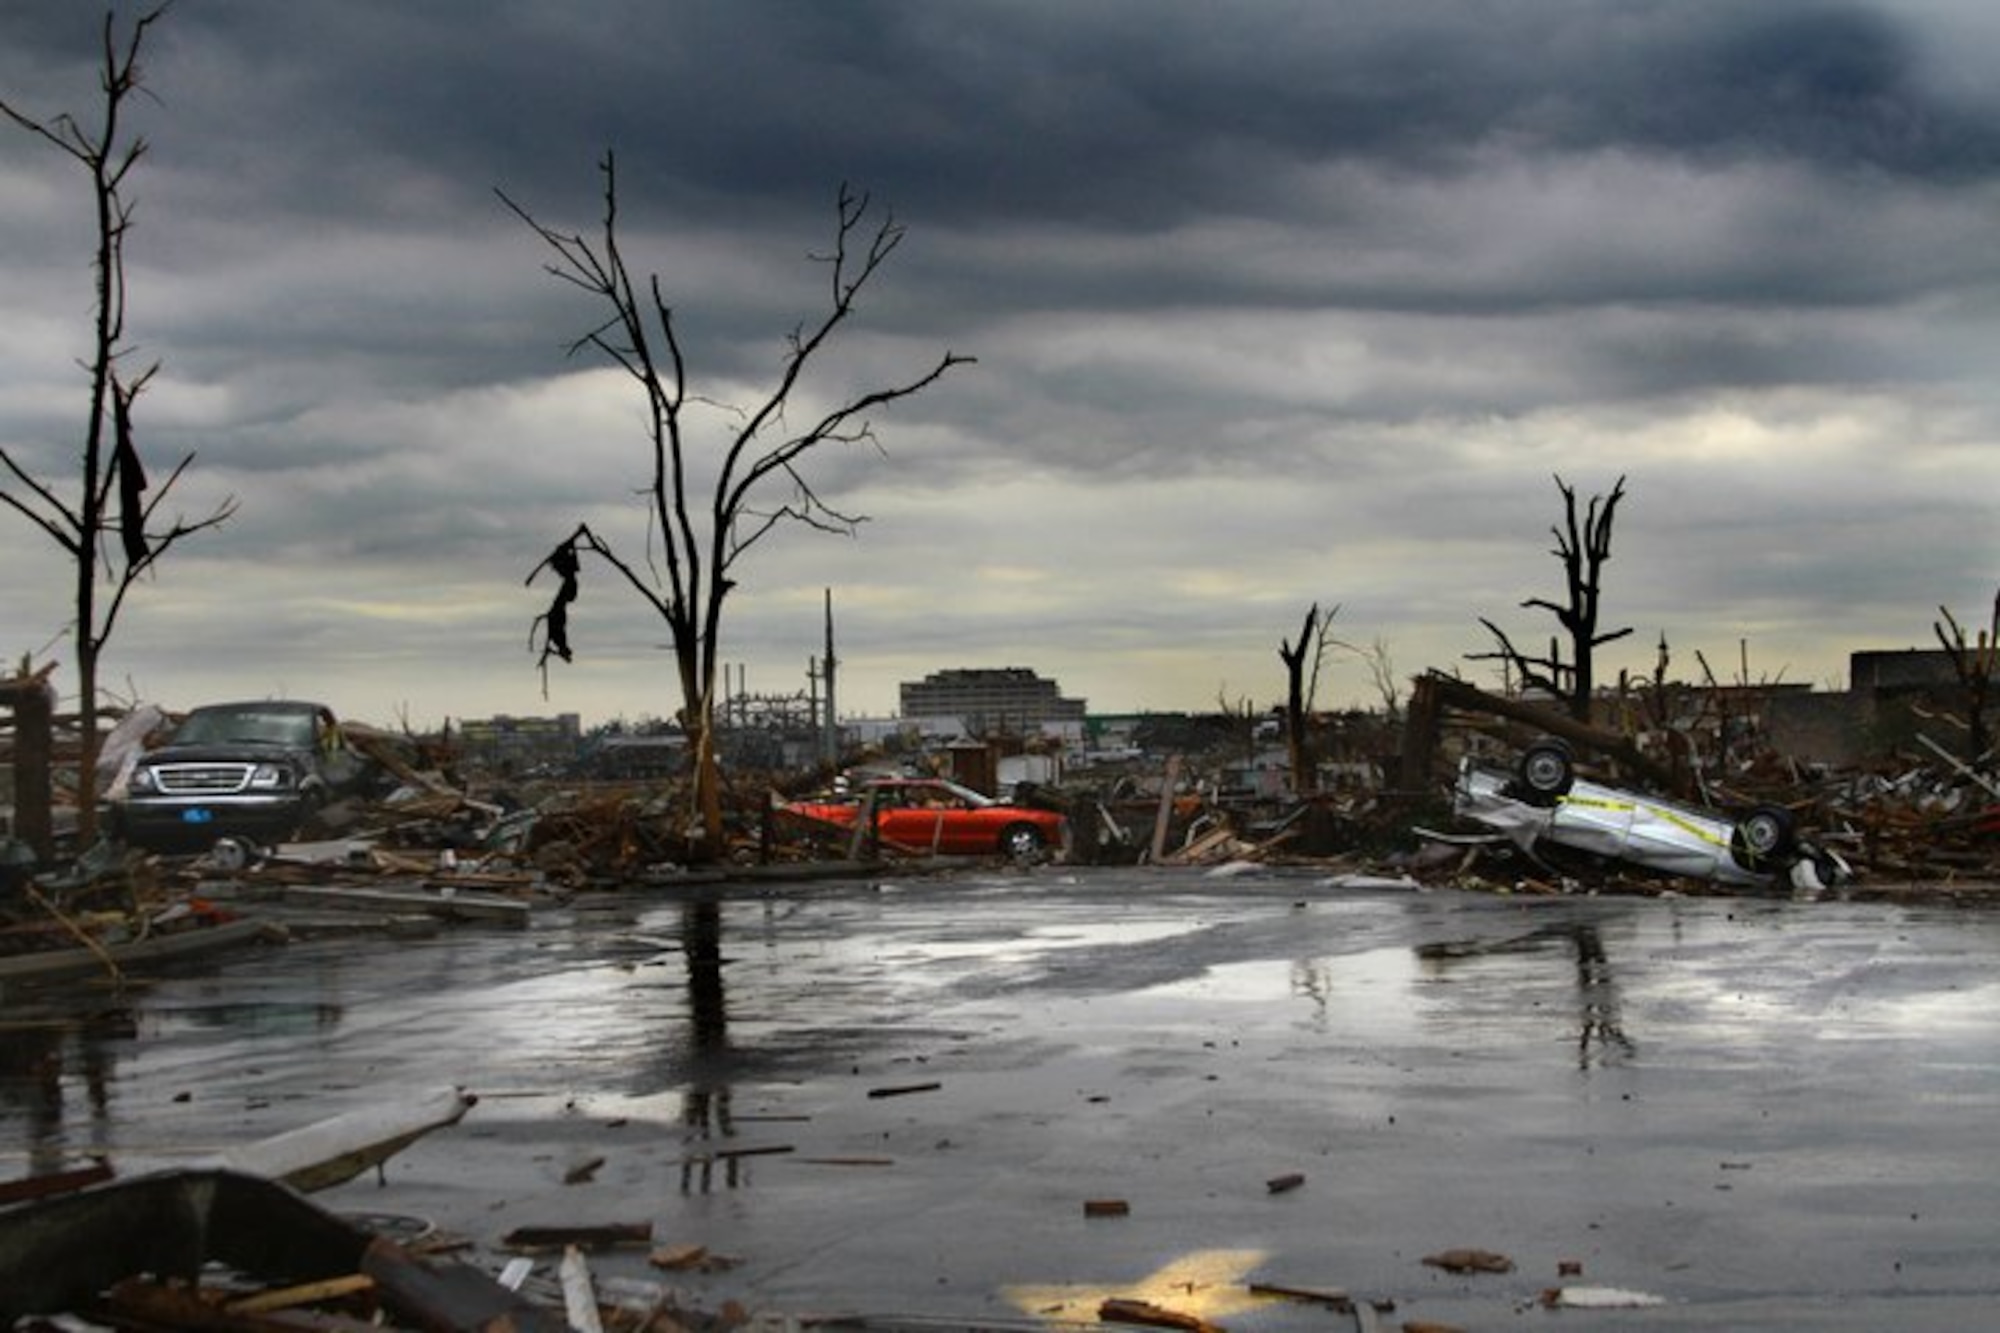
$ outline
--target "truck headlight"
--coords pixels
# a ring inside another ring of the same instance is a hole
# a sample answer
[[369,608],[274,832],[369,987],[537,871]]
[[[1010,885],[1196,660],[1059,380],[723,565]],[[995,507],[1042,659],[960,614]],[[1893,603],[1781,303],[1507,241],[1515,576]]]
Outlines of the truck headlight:
[[291,785],[290,770],[281,764],[257,764],[251,775],[249,785],[250,789],[264,791],[281,790]]
[[149,794],[158,792],[158,783],[154,770],[149,767],[141,766],[134,768],[127,781],[127,792]]

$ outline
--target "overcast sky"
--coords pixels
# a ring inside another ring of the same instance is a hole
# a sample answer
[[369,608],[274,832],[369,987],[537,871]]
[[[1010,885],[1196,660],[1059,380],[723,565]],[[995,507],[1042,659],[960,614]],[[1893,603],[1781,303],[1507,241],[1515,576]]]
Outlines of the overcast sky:
[[[589,720],[671,714],[676,704],[663,624],[593,564],[570,622],[577,659],[540,682],[528,630],[552,589],[525,577],[582,518],[642,562],[649,458],[633,384],[569,345],[605,313],[542,270],[548,256],[496,189],[559,229],[600,224],[603,153],[617,154],[623,250],[674,304],[694,394],[737,409],[762,402],[795,326],[822,313],[839,186],[863,188],[908,231],[800,403],[815,406],[923,373],[947,350],[978,360],[872,417],[880,449],[828,447],[807,468],[828,502],[870,518],[854,537],[781,531],[745,560],[722,651],[757,693],[804,692],[832,589],[844,715],[893,712],[897,683],[948,667],[1031,666],[1102,712],[1281,700],[1280,648],[1313,603],[1340,605],[1334,633],[1407,675],[1436,666],[1494,683],[1482,615],[1539,648],[1555,624],[1520,601],[1561,595],[1558,474],[1587,498],[1627,479],[1605,583],[1605,627],[1634,629],[1606,664],[1649,673],[1664,634],[1677,678],[1715,672],[1843,688],[1850,650],[1932,645],[1939,605],[1983,628],[2000,582],[2000,9],[1987,0],[1489,0],[886,2],[703,0],[179,0],[148,35],[128,268],[134,358],[162,363],[136,418],[155,476],[192,451],[175,510],[196,517],[233,495],[236,517],[175,550],[127,608],[104,669],[115,696],[181,708],[215,697],[312,696],[375,723],[576,710]],[[93,203],[83,172],[34,136],[0,124],[0,445],[42,479],[73,492],[85,409]],[[0,95],[26,114],[97,122],[102,8],[73,0],[8,0],[0,9]],[[0,652],[73,668],[67,562],[36,528],[0,510]],[[1321,703],[1374,701],[1370,662],[1350,654],[1330,664]]]

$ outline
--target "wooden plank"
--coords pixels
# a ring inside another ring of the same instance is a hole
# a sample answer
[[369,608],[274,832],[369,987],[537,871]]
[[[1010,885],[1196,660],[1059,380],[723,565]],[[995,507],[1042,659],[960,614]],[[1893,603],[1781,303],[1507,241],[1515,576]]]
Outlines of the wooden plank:
[[433,1130],[457,1123],[478,1100],[461,1088],[447,1086],[413,1097],[345,1113],[222,1153],[220,1162],[228,1168],[274,1179],[306,1194],[341,1184],[376,1166]]
[[1270,1282],[1253,1282],[1248,1287],[1250,1295],[1264,1298],[1277,1299],[1324,1306],[1337,1312],[1345,1313],[1352,1309],[1352,1296],[1342,1288],[1317,1288]]
[[603,1333],[593,1282],[587,1261],[579,1248],[572,1245],[566,1248],[559,1269],[559,1273],[569,1327],[575,1333]]
[[0,1183],[0,1206],[48,1198],[58,1194],[69,1193],[113,1178],[114,1172],[107,1163],[100,1161],[89,1167],[50,1173]]
[[870,1089],[866,1096],[871,1099],[893,1098],[941,1090],[941,1082],[929,1081],[927,1082],[882,1086]]
[[576,1246],[582,1248],[600,1248],[637,1244],[650,1245],[652,1238],[652,1222],[635,1223],[586,1224],[563,1226],[531,1226],[515,1228],[502,1238],[502,1245],[521,1250],[553,1250]]
[[1146,1301],[1123,1298],[1109,1298],[1100,1305],[1098,1315],[1100,1321],[1182,1330],[1186,1333],[1222,1333],[1218,1327],[1194,1314],[1171,1310]]
[[318,907],[419,911],[437,918],[475,920],[519,927],[526,926],[532,913],[529,903],[516,898],[475,891],[342,887],[319,885],[287,885],[283,891],[284,901]]
[[131,1278],[112,1287],[106,1302],[110,1322],[117,1327],[153,1330],[201,1330],[207,1333],[323,1333],[364,1333],[376,1327],[365,1320],[334,1314],[301,1310],[235,1311],[225,1308],[217,1295],[180,1285],[169,1285],[150,1278]]
[[1150,861],[1157,864],[1164,853],[1173,807],[1174,790],[1181,768],[1181,755],[1169,756],[1162,782],[1161,791],[1150,848]]
[[225,1302],[223,1310],[231,1314],[259,1314],[363,1294],[372,1294],[376,1288],[374,1278],[358,1273],[302,1284],[270,1289]]
[[[273,923],[255,920],[238,921],[178,931],[128,943],[103,946],[103,950],[121,971],[211,954],[257,943],[282,942],[286,933]],[[98,950],[79,948],[41,951],[0,958],[0,982],[58,980],[94,974],[104,968],[104,961]]]

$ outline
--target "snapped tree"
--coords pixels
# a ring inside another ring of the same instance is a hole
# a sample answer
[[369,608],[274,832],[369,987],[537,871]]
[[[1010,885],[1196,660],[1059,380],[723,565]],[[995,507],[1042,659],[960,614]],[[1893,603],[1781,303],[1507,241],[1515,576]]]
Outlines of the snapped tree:
[[222,524],[236,509],[231,497],[202,519],[162,518],[161,507],[194,458],[184,455],[161,484],[150,486],[134,429],[134,405],[159,368],[158,361],[130,370],[124,249],[133,214],[124,190],[129,175],[148,150],[144,139],[128,133],[123,118],[127,102],[141,87],[139,56],[148,28],[164,14],[164,6],[140,17],[120,41],[113,15],[105,16],[102,41],[102,120],[91,130],[66,113],[37,119],[0,98],[0,114],[71,158],[89,174],[95,207],[95,305],[92,348],[83,368],[90,383],[76,488],[39,478],[21,457],[0,446],[0,501],[35,525],[69,556],[74,572],[74,619],[71,629],[77,660],[80,749],[77,796],[80,834],[86,842],[96,833],[99,664],[131,590],[169,548],[190,535]]
[[1587,722],[1591,715],[1595,649],[1632,633],[1630,626],[1609,632],[1598,631],[1603,566],[1610,559],[1612,530],[1617,505],[1624,494],[1625,480],[1621,475],[1609,496],[1593,496],[1580,519],[1576,491],[1559,476],[1554,479],[1565,504],[1565,522],[1551,529],[1557,543],[1552,553],[1563,562],[1567,600],[1561,604],[1538,596],[1521,602],[1523,608],[1541,608],[1553,614],[1570,640],[1570,661],[1563,661],[1560,642],[1552,636],[1546,654],[1534,658],[1521,652],[1498,626],[1483,616],[1481,622],[1500,644],[1499,652],[1468,655],[1473,660],[1503,660],[1525,686],[1542,688],[1566,702],[1571,717]]
[[1303,795],[1318,791],[1317,758],[1310,738],[1310,726],[1320,675],[1327,653],[1336,644],[1331,635],[1332,623],[1340,608],[1337,604],[1323,614],[1317,601],[1310,607],[1302,623],[1297,644],[1282,639],[1279,654],[1287,672],[1287,694],[1285,712],[1288,757],[1296,790]]
[[[740,413],[718,437],[707,441],[689,420],[688,360],[658,275],[636,283],[619,245],[615,159],[609,153],[600,162],[604,183],[602,224],[596,239],[546,226],[502,191],[501,201],[539,236],[555,256],[546,271],[585,292],[609,310],[603,321],[570,344],[569,351],[596,350],[632,379],[646,402],[646,427],[651,456],[647,547],[643,563],[630,559],[583,521],[528,575],[529,584],[546,571],[559,582],[550,606],[534,621],[530,638],[545,678],[550,657],[573,660],[567,625],[586,554],[603,562],[667,625],[682,700],[678,716],[690,744],[692,811],[708,851],[721,847],[721,792],[714,737],[720,636],[725,602],[738,584],[737,565],[750,550],[783,524],[852,535],[864,518],[829,505],[802,469],[807,455],[824,444],[875,443],[867,413],[919,392],[971,358],[946,351],[928,370],[912,379],[839,399],[796,428],[787,418],[809,366],[856,310],[857,298],[901,243],[905,231],[886,210],[875,211],[867,194],[840,188],[833,249],[815,259],[828,266],[828,304],[815,320],[793,328],[774,385],[761,403]],[[713,478],[704,497],[696,467],[698,455],[713,466]]]
[[1987,627],[1979,630],[1970,642],[1964,629],[1947,608],[1939,606],[1940,621],[1934,623],[1934,633],[1951,662],[1966,698],[1966,760],[1969,767],[1980,772],[1990,772],[1993,763],[1992,744],[1988,714],[1996,677],[2000,677],[2000,593],[1996,595]]

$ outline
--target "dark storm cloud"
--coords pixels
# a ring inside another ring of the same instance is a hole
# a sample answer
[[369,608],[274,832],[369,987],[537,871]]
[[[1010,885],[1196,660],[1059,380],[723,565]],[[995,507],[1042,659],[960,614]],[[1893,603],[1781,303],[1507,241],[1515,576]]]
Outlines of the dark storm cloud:
[[[134,113],[155,148],[135,179],[134,327],[167,370],[143,406],[162,453],[200,452],[197,480],[246,503],[197,568],[340,571],[340,607],[407,659],[427,618],[483,643],[519,640],[521,575],[580,514],[615,523],[645,479],[630,388],[567,349],[603,312],[537,268],[549,256],[494,190],[553,226],[596,234],[605,151],[617,153],[624,248],[640,276],[657,272],[686,337],[698,390],[740,404],[771,381],[788,332],[822,303],[837,186],[864,188],[910,230],[815,391],[904,378],[948,346],[980,361],[881,418],[884,444],[814,458],[814,483],[877,519],[858,542],[774,546],[745,589],[747,643],[838,580],[869,636],[1014,661],[1020,643],[1115,680],[1149,624],[1208,672],[1219,641],[1266,646],[1315,597],[1385,620],[1352,633],[1427,636],[1401,656],[1411,669],[1452,657],[1475,617],[1537,589],[1555,472],[1594,489],[1631,470],[1636,619],[1693,613],[1728,622],[1732,587],[1761,626],[1788,596],[1798,643],[1981,566],[1990,541],[1950,562],[1911,552],[1938,529],[1981,530],[1995,404],[1985,363],[2000,302],[1998,24],[1971,0],[1590,0],[1096,1],[904,0],[177,0],[148,41],[148,101]],[[87,195],[20,135],[0,143],[10,323],[0,334],[0,441],[40,459],[66,458],[87,272]],[[15,0],[0,12],[0,94],[41,114],[91,108],[100,17],[66,0]],[[227,652],[263,653],[248,605],[164,575],[166,619],[226,618]],[[141,619],[133,644],[166,653],[173,632]],[[1865,530],[1873,574],[1832,543]],[[303,627],[327,600],[317,591],[286,614]]]
[[1484,148],[1525,154],[1616,149],[1708,158],[1765,158],[1945,181],[1992,168],[2000,140],[1993,117],[1943,99],[1921,76],[1910,42],[1890,16],[1858,6],[1802,2],[1638,4],[1261,4],[1233,7],[1140,0],[1098,4],[706,3],[276,5],[192,0],[174,12],[172,41],[203,47],[209,74],[244,91],[244,113],[285,116],[280,137],[303,197],[338,206],[339,193],[314,187],[329,172],[396,161],[475,189],[504,181],[539,190],[583,175],[563,159],[609,147],[635,155],[634,189],[663,190],[677,207],[741,209],[760,198],[793,210],[843,177],[880,184],[936,224],[1048,217],[1161,228],[1223,207],[1262,212],[1282,202],[1286,167],[1371,159],[1411,172],[1459,172]]

